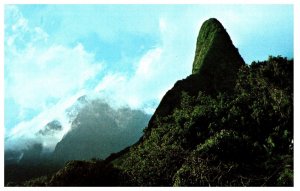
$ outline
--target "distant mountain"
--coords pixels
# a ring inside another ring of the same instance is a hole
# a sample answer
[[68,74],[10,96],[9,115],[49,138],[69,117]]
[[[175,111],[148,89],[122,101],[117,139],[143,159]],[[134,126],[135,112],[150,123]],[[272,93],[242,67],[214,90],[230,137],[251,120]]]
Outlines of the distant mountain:
[[[13,181],[18,182],[55,172],[60,167],[68,160],[88,160],[93,158],[102,159],[131,145],[137,141],[142,135],[143,130],[151,117],[140,110],[133,110],[127,107],[115,109],[105,102],[99,99],[90,100],[85,96],[81,96],[72,106],[66,109],[67,114],[71,124],[71,128],[56,145],[54,151],[50,151],[44,148],[42,143],[37,140],[34,141],[24,149],[20,150],[5,150],[5,183]],[[63,131],[62,123],[58,120],[53,120],[36,132],[36,136],[48,139]]]
[[[201,27],[197,42],[195,59],[193,65],[193,73],[185,79],[176,82],[173,88],[166,93],[151,119],[141,139],[130,147],[111,155],[104,160],[76,161],[70,161],[62,168],[51,176],[46,176],[22,183],[23,186],[293,186],[293,147],[293,60],[289,60],[280,56],[276,57],[270,56],[268,60],[259,62],[254,62],[250,65],[246,65],[233,45],[227,32],[217,19],[208,19]],[[113,126],[116,122],[108,119],[107,124]],[[111,109],[107,108],[105,113],[110,117]],[[75,135],[86,133],[83,129]],[[93,111],[92,107],[84,113]],[[88,134],[92,139],[94,135]],[[94,119],[88,122],[93,123]],[[71,145],[76,145],[73,141]]]
[[70,160],[82,160],[94,158],[99,158],[104,159],[112,153],[117,152],[134,143],[142,136],[143,129],[147,126],[150,116],[139,110],[132,110],[129,108],[114,109],[104,102],[100,100],[93,100],[82,108],[72,123],[71,129],[56,146],[53,155],[54,159],[64,162]]

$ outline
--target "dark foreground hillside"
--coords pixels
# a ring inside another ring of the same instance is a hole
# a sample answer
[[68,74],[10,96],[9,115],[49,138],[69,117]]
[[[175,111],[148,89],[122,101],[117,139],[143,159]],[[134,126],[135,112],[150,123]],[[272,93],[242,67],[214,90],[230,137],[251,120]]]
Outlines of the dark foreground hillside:
[[102,161],[98,160],[88,161],[70,161],[65,166],[52,176],[44,177],[21,183],[25,186],[293,186],[293,61],[283,57],[271,57],[267,60],[246,65],[231,41],[229,36],[220,22],[215,19],[209,19],[202,26],[198,37],[195,60],[193,66],[193,74],[175,84],[173,88],[166,93],[144,132],[143,137],[134,145]]

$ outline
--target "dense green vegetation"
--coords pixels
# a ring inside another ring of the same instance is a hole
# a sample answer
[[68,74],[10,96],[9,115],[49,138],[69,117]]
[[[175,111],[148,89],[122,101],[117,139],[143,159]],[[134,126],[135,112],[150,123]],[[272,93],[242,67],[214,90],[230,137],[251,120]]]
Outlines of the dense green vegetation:
[[293,185],[293,62],[281,57],[271,57],[265,62],[255,62],[251,65],[242,67],[239,72],[236,86],[233,93],[221,93],[214,97],[201,92],[195,97],[182,92],[181,106],[171,114],[165,117],[156,119],[157,127],[145,132],[146,137],[143,142],[136,146],[132,147],[127,158],[123,159],[123,163],[119,167],[125,171],[130,177],[132,185],[155,186],[186,186],[190,185],[207,186],[274,186]]

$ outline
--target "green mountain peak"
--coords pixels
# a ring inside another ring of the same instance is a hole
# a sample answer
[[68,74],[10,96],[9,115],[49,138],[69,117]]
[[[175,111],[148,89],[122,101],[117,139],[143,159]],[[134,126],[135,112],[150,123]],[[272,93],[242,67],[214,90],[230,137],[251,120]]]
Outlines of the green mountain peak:
[[222,25],[217,19],[213,18],[211,18],[204,22],[199,32],[199,33],[196,46],[195,58],[194,60],[192,73],[194,74],[198,73],[201,69],[203,65],[203,63],[207,62],[207,55],[209,51],[213,45],[216,46],[215,40],[217,36],[221,35],[225,37],[226,35],[226,39],[228,39],[228,35],[225,30],[225,29]]
[[235,77],[238,70],[244,63],[243,59],[240,55],[237,49],[233,44],[226,30],[218,20],[214,18],[212,18],[205,21],[201,27],[197,40],[196,48],[195,57],[193,64],[192,74],[197,74],[201,75],[204,79],[209,79],[212,83],[209,85],[216,86],[220,86],[221,90],[226,89],[231,89],[235,81]]

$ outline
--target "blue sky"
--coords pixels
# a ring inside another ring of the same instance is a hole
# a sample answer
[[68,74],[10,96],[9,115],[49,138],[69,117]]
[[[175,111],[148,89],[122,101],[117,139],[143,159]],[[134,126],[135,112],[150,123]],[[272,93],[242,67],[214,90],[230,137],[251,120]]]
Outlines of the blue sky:
[[289,5],[5,5],[5,53],[4,76],[5,90],[5,121],[6,137],[18,134],[22,137],[27,136],[29,132],[36,131],[48,122],[54,119],[62,119],[64,109],[73,104],[78,97],[85,94],[106,99],[117,106],[126,105],[136,109],[142,109],[151,114],[167,90],[171,88],[177,80],[184,78],[191,73],[197,35],[202,24],[207,18],[215,17],[223,24],[245,61],[249,63],[255,60],[265,60],[270,55],[280,55],[293,58],[293,6]]

